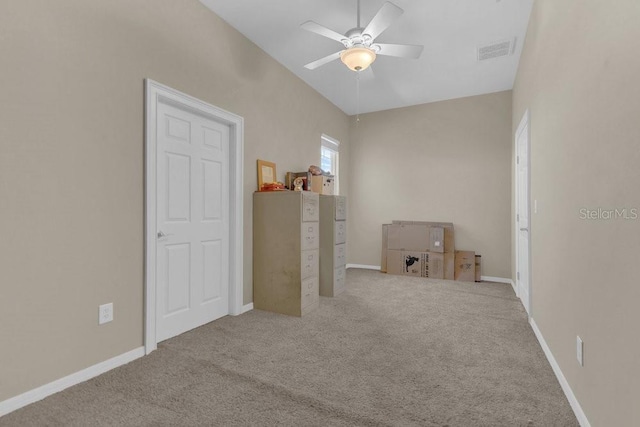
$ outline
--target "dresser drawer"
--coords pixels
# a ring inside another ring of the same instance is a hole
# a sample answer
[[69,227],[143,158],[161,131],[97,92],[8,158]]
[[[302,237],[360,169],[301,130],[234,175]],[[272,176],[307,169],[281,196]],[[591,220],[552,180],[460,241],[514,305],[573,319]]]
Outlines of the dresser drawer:
[[319,246],[319,222],[309,222],[307,223],[302,223],[301,228],[301,249],[304,250],[317,249]]
[[346,244],[342,243],[344,244],[335,245],[334,256],[334,267],[337,267],[346,265]]
[[319,250],[307,250],[301,252],[301,279],[313,276],[317,276],[319,271]]
[[303,207],[302,218],[303,221],[319,221],[319,198],[318,194],[310,192],[302,192],[302,203]]
[[301,307],[305,307],[311,304],[319,298],[319,284],[318,277],[314,276],[303,280],[301,284]]
[[345,266],[337,267],[334,271],[334,295],[337,294],[345,289],[346,270]]
[[344,196],[336,196],[335,203],[336,201],[335,210],[335,219],[338,220],[346,220],[347,218],[346,205],[346,197]]
[[335,244],[339,244],[347,242],[346,241],[346,221],[335,221],[334,226],[334,234]]

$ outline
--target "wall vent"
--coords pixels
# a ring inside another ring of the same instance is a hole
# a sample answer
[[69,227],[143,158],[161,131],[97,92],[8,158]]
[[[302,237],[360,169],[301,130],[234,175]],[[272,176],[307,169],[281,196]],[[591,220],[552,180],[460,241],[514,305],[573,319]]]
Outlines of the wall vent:
[[478,47],[477,51],[477,55],[478,61],[483,61],[501,57],[508,56],[513,54],[515,50],[517,38],[514,37],[512,40],[508,40],[492,43],[488,45]]

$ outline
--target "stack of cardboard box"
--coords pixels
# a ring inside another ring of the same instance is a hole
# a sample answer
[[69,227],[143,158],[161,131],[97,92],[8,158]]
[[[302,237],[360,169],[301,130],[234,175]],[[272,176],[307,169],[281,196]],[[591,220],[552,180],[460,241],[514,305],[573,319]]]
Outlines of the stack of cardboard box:
[[381,271],[391,274],[404,275],[441,279],[467,281],[480,281],[480,255],[476,256],[474,251],[455,251],[454,227],[452,223],[441,222],[401,221],[396,220],[391,224],[383,224],[382,229],[382,248]]

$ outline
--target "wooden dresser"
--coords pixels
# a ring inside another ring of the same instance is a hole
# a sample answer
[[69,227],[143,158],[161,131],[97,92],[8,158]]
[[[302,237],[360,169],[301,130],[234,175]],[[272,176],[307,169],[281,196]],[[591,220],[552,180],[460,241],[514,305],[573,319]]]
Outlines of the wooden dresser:
[[318,307],[319,303],[319,195],[311,192],[277,191],[279,192],[254,192],[253,217],[253,295],[255,308],[289,315],[302,316]]

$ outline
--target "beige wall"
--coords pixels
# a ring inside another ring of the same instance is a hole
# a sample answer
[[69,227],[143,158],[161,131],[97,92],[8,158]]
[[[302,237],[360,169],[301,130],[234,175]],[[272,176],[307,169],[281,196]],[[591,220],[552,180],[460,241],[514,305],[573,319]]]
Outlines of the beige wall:
[[[640,3],[636,0],[605,2],[598,0],[537,0],[534,6],[514,91],[513,131],[527,108],[531,111],[531,198],[538,201],[539,210],[531,222],[533,316],[592,426],[637,426],[640,419],[640,342],[637,335],[640,322],[640,274],[638,258],[640,251],[640,220],[580,220],[580,209],[640,208],[640,146],[638,139],[640,132],[640,25]],[[584,339],[585,366],[580,368],[576,359],[576,334]]]
[[[256,158],[276,161],[280,180],[287,170],[303,170],[319,161],[320,137],[323,132],[341,141],[343,165],[348,163],[348,117],[195,0],[97,1],[75,0],[46,1],[16,0],[2,2],[0,17],[0,56],[1,60],[0,107],[0,401],[143,345],[143,78],[150,78],[245,117],[244,303],[252,301],[252,193],[256,188]],[[97,324],[98,304],[114,301],[115,321],[100,328]],[[348,177],[342,176],[341,189],[348,190]]]
[[511,277],[510,254],[510,214],[511,186],[510,182],[511,136],[511,91],[503,92],[361,115],[359,123],[352,118],[350,130],[350,176],[348,263],[380,266],[381,240],[381,224],[397,219],[453,222],[455,226],[455,240],[457,249],[474,250],[483,256],[483,275],[507,278]]

